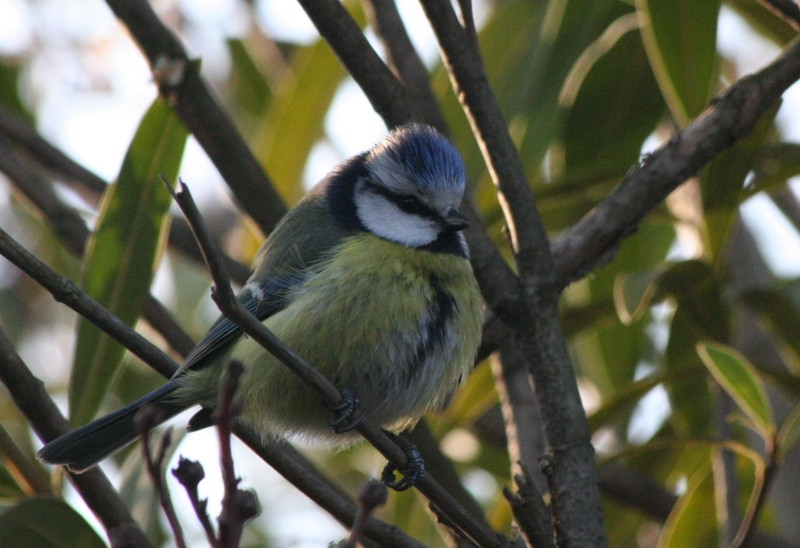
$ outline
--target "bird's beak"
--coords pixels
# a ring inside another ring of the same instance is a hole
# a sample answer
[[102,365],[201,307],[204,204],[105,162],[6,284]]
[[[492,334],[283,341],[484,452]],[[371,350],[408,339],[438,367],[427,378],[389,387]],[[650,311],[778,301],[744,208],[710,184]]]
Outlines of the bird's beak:
[[467,218],[462,213],[452,208],[442,219],[443,229],[447,231],[454,232],[462,230],[468,227],[470,224]]

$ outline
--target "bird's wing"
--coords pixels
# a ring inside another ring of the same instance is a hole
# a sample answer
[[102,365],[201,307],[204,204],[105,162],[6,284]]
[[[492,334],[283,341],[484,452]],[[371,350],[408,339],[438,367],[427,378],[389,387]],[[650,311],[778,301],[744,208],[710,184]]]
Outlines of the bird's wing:
[[[287,214],[283,221],[277,226],[259,254],[260,262],[259,269],[237,295],[239,302],[261,322],[286,307],[288,293],[294,288],[304,283],[309,274],[333,246],[351,231],[336,225],[324,210],[315,217],[316,227],[308,223],[308,208],[318,208],[321,192],[312,193]],[[189,354],[175,376],[182,374],[187,369],[197,369],[212,361],[213,356],[224,350],[241,334],[241,329],[233,322],[222,315],[212,326],[207,334]],[[276,240],[282,241],[283,245],[279,250],[272,244]],[[325,230],[316,230],[321,225]]]

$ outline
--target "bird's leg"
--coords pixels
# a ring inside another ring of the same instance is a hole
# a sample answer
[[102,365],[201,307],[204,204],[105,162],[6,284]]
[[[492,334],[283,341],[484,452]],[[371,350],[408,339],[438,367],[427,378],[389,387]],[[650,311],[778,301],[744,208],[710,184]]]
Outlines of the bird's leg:
[[[404,491],[415,485],[425,475],[425,464],[421,454],[416,446],[403,437],[385,430],[385,434],[389,437],[405,452],[407,459],[407,463],[404,467],[399,468],[390,461],[384,468],[381,477],[382,482],[391,488],[397,491]],[[399,472],[403,476],[399,479],[396,479],[395,472]]]
[[340,434],[350,431],[360,423],[364,416],[363,412],[359,407],[359,400],[353,391],[347,388],[341,388],[342,402],[330,408],[333,413],[333,417],[329,423],[335,433]]

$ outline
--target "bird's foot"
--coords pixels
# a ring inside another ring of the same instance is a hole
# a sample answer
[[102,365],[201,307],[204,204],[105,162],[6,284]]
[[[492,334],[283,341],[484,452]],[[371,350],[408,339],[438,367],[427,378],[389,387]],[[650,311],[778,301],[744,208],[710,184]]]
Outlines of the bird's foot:
[[[381,477],[382,482],[389,487],[397,491],[404,491],[415,485],[425,475],[425,464],[421,454],[416,446],[401,436],[392,433],[387,431],[383,431],[405,452],[407,459],[407,464],[399,469],[393,462],[388,462],[384,468]],[[402,475],[398,480],[394,472],[398,472]]]
[[359,399],[352,391],[346,388],[341,388],[340,390],[343,398],[341,403],[330,408],[333,413],[333,417],[329,423],[335,433],[340,434],[350,431],[360,423],[364,416],[363,412],[359,407]]

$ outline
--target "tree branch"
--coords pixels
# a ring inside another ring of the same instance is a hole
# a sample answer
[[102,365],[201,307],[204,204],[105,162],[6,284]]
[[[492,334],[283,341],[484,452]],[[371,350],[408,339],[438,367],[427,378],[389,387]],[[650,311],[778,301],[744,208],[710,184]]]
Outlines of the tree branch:
[[[12,399],[28,420],[40,438],[46,442],[66,433],[71,429],[68,421],[60,412],[45,390],[41,381],[33,375],[19,357],[4,330],[0,328],[0,380],[8,389]],[[153,548],[151,544],[128,511],[111,484],[99,468],[94,468],[81,475],[69,474],[70,479],[82,497],[104,526],[114,548]]]
[[147,0],[106,0],[109,6],[117,17],[125,24],[147,58],[161,93],[177,112],[181,119],[201,145],[234,193],[241,208],[248,213],[265,233],[269,233],[286,211],[285,205],[241,136],[200,77],[198,63],[190,62],[183,47],[171,31],[160,21]]
[[553,246],[557,282],[563,287],[587,274],[601,261],[615,251],[623,239],[635,231],[642,219],[674,190],[720,153],[748,134],[758,121],[776,102],[787,88],[800,78],[800,41],[796,41],[772,63],[757,73],[739,80],[713,102],[704,113],[662,147],[645,158],[640,164],[633,167],[622,182],[594,209],[556,241]]

